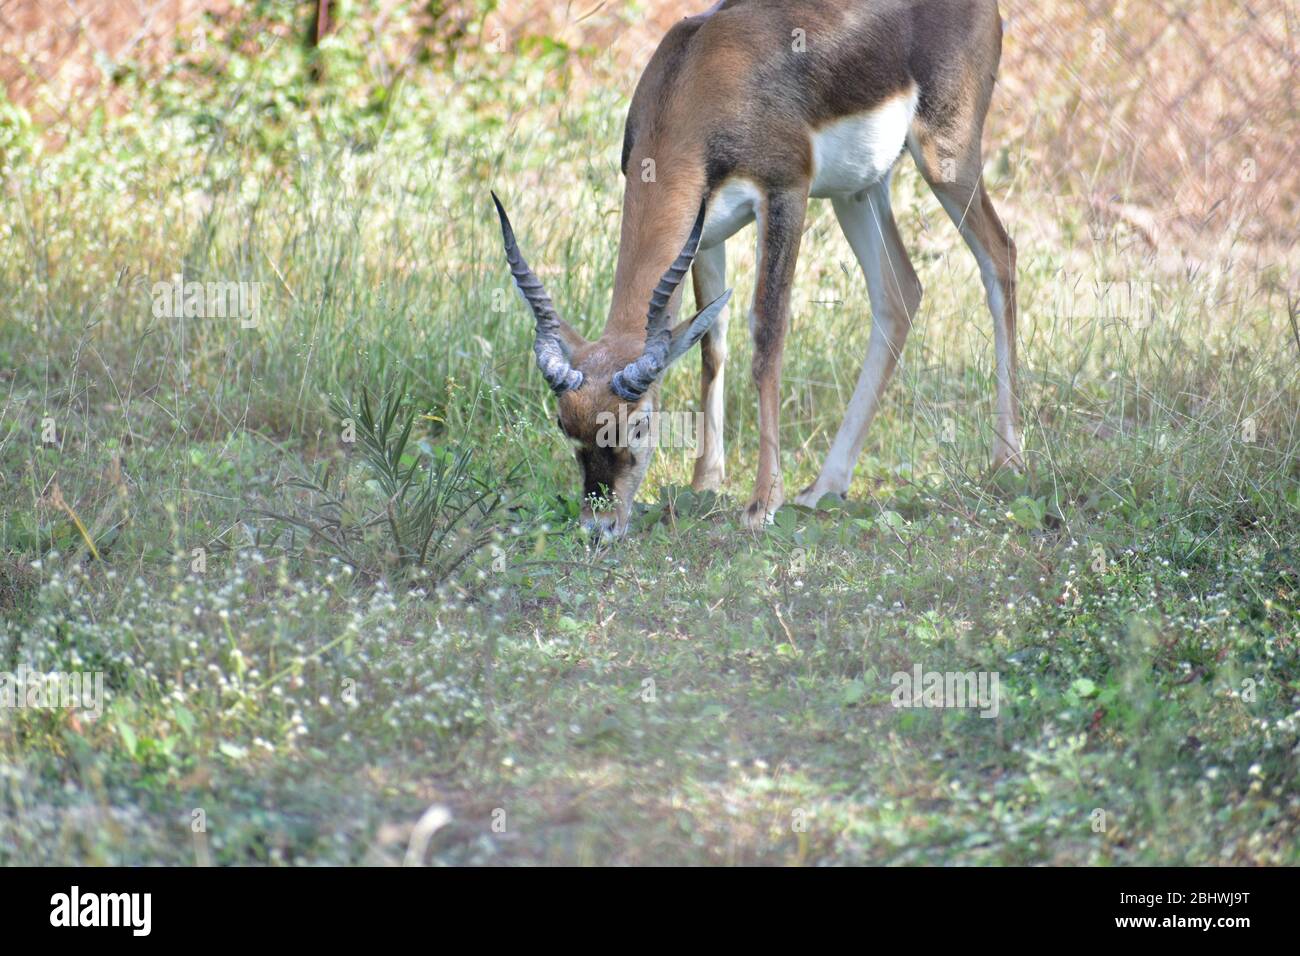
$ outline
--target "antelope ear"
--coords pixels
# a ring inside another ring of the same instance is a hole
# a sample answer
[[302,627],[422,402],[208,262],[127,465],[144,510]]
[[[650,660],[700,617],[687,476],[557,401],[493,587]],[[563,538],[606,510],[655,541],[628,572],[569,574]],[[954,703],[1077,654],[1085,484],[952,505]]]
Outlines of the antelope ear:
[[683,355],[710,330],[718,317],[726,306],[733,290],[729,289],[703,308],[692,317],[681,322],[672,330],[670,343],[665,363],[665,368]]

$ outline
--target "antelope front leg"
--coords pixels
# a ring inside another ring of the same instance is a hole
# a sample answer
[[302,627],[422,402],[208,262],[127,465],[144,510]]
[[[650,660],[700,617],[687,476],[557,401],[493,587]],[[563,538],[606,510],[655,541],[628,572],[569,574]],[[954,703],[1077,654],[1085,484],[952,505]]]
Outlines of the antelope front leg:
[[[727,346],[728,315],[725,307],[701,342],[701,397],[702,421],[692,483],[693,490],[718,490],[725,476],[725,453],[723,439],[724,401],[724,381]],[[712,248],[700,250],[692,267],[692,272],[697,308],[714,300],[725,291],[725,245],[721,242]]]
[[779,397],[784,340],[789,320],[789,301],[807,204],[807,193],[805,189],[769,193],[758,212],[758,276],[750,323],[754,344],[752,370],[759,396],[759,463],[754,492],[741,517],[746,527],[754,531],[767,524],[784,500],[779,441]]

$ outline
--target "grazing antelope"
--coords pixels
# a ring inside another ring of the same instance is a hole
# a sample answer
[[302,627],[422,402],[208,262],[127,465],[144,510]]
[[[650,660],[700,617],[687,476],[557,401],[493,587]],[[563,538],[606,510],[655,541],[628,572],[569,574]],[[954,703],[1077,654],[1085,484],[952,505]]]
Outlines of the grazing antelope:
[[[809,197],[828,199],[866,278],[873,323],[865,360],[846,414],[817,478],[795,501],[814,507],[825,494],[845,494],[868,429],[908,335],[922,292],[890,212],[890,175],[905,148],[977,259],[993,320],[997,387],[993,465],[1019,466],[1015,341],[1015,247],[1001,224],[981,179],[981,136],[1002,47],[997,0],[724,0],[705,13],[682,20],[667,33],[639,81],[627,118],[621,159],[626,184],[613,298],[605,331],[591,343],[560,319],[543,287],[522,257],[503,208],[496,202],[511,272],[536,318],[535,354],[542,373],[558,397],[559,426],[574,444],[583,479],[583,526],[618,535],[626,531],[633,500],[647,470],[652,447],[641,441],[598,441],[600,426],[623,411],[628,421],[658,411],[658,381],[670,363],[701,341],[703,425],[693,481],[696,490],[717,488],[723,479],[723,371],[726,355],[725,239],[756,220],[758,276],[749,321],[753,342],[752,372],[758,391],[760,444],[757,483],[741,518],[750,529],[767,523],[784,499],[778,429],[781,369],[793,276]],[[675,323],[688,267],[700,312]]]

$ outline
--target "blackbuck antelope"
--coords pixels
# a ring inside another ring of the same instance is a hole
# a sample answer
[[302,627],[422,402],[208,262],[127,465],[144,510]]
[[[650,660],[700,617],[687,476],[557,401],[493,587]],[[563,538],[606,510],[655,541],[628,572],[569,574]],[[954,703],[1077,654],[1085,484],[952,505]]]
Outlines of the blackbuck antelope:
[[[541,282],[524,261],[503,208],[496,203],[512,275],[536,317],[536,363],[558,398],[559,426],[573,443],[583,475],[583,526],[622,535],[653,449],[642,440],[601,441],[603,424],[658,412],[658,383],[668,366],[700,340],[703,424],[693,480],[695,489],[716,489],[724,478],[723,383],[727,341],[724,240],[756,220],[758,277],[748,321],[753,339],[752,373],[758,390],[760,445],[756,484],[741,518],[749,528],[761,527],[784,501],[779,442],[780,381],[793,275],[809,197],[828,199],[865,276],[873,320],[865,361],[844,418],[818,477],[795,501],[813,507],[827,494],[844,494],[884,390],[907,338],[922,292],[891,213],[889,180],[905,148],[976,258],[993,320],[996,370],[995,467],[1020,465],[1016,387],[1015,250],[981,181],[981,135],[1001,52],[1001,24],[996,0],[724,0],[705,13],[682,20],[667,33],[639,81],[626,122],[621,164],[626,179],[619,250],[609,317],[601,338],[589,342],[559,317]],[[701,311],[687,320],[675,322],[688,267]]]

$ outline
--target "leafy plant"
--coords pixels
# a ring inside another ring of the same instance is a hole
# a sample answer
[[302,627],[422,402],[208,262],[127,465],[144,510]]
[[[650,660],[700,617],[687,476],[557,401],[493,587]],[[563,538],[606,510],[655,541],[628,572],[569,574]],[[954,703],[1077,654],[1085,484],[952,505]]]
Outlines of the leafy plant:
[[[447,577],[494,538],[497,515],[505,504],[519,468],[497,477],[476,459],[475,448],[466,441],[454,446],[434,446],[410,440],[418,415],[406,407],[403,390],[388,390],[374,403],[366,390],[355,400],[333,400],[331,408],[355,433],[356,463],[337,475],[326,465],[310,477],[299,476],[283,484],[308,492],[291,513],[267,511],[261,513],[307,533],[309,542],[348,563],[358,571],[377,573],[385,564],[403,570],[421,569],[436,581]],[[382,540],[382,554],[367,545]],[[360,481],[352,481],[354,468],[360,468]],[[290,547],[295,548],[297,535],[291,534]]]

